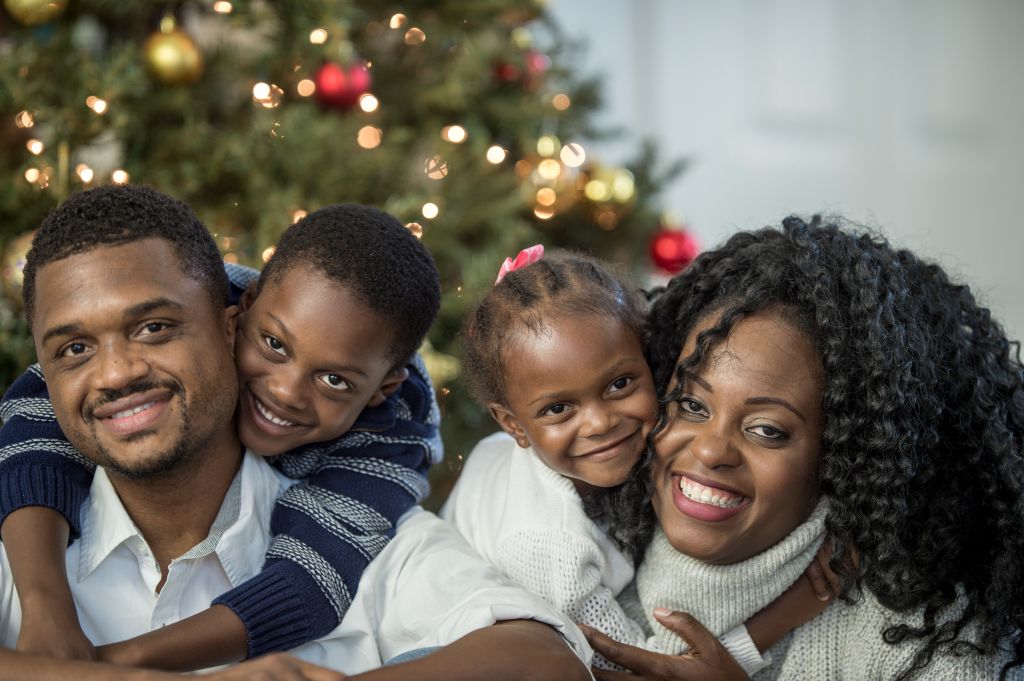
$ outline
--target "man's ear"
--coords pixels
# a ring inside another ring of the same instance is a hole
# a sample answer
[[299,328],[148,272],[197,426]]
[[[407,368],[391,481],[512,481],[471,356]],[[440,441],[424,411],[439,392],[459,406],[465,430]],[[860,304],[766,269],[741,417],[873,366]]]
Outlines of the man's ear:
[[232,357],[234,356],[234,352],[235,340],[239,315],[239,306],[235,305],[231,305],[224,308],[224,331],[226,340],[227,340]]
[[375,407],[383,403],[389,396],[393,394],[400,388],[402,383],[408,378],[409,372],[407,368],[403,366],[388,373],[367,404],[367,406]]
[[525,431],[520,424],[518,420],[510,410],[499,403],[493,402],[488,404],[488,409],[492,416],[501,428],[512,437],[521,448],[528,448],[530,445]]
[[250,281],[240,298],[239,303],[240,311],[244,313],[249,309],[255,300],[259,279],[257,278]]

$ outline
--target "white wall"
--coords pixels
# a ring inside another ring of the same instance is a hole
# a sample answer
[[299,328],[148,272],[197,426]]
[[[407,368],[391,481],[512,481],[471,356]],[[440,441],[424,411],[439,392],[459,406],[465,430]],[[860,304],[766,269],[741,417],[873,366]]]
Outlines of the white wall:
[[880,229],[895,243],[937,259],[969,284],[1014,337],[1024,336],[1024,301],[1017,291],[1024,278],[1017,263],[1024,254],[1024,229],[1020,224],[1024,194],[1024,2],[1015,0],[614,0],[549,0],[548,6],[568,35],[588,40],[582,69],[602,76],[606,101],[602,122],[623,125],[629,139],[592,144],[588,153],[612,162],[621,161],[642,136],[654,138],[666,158],[685,157],[693,164],[662,196],[666,208],[686,218],[705,246],[717,245],[730,231],[777,223],[788,213],[836,212]]

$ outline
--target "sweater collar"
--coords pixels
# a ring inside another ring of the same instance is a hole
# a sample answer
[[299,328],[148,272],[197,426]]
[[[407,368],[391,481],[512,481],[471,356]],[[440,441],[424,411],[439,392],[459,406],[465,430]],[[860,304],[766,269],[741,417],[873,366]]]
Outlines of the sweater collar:
[[728,565],[716,565],[703,562],[676,551],[660,528],[654,537],[637,572],[637,591],[648,625],[655,635],[659,649],[670,654],[679,654],[684,648],[680,638],[654,620],[653,608],[662,607],[690,613],[717,636],[742,623],[771,602],[796,581],[808,566],[824,540],[824,522],[828,509],[827,499],[822,498],[806,521],[773,547],[745,561]]

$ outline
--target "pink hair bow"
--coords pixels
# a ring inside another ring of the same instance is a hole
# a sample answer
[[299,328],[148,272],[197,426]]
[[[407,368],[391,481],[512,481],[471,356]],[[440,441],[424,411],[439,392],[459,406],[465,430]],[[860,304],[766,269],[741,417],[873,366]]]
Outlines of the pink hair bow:
[[499,270],[495,284],[496,286],[510,272],[523,268],[540,260],[544,254],[544,247],[540,243],[520,251],[514,259],[507,257]]

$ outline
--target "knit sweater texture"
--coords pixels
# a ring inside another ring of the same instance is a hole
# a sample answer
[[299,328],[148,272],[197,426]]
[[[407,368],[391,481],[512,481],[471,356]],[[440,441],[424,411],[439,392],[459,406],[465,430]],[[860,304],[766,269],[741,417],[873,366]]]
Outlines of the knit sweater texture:
[[[625,610],[642,609],[646,612],[659,605],[690,612],[717,634],[741,622],[779,596],[807,567],[823,540],[827,503],[821,502],[807,520],[776,546],[743,562],[730,565],[711,565],[677,552],[660,531],[655,535],[636,574],[636,589],[627,589],[622,595]],[[754,681],[889,681],[909,665],[921,641],[908,641],[895,646],[885,643],[881,634],[885,628],[901,622],[921,624],[920,612],[901,615],[885,607],[866,589],[855,604],[838,601],[813,620],[799,627],[767,652],[771,664],[753,676]],[[915,678],[930,681],[995,680],[1007,657],[954,656],[943,651]],[[652,619],[646,623],[665,652],[677,652],[683,648],[677,637]],[[1010,678],[1020,681],[1024,674],[1014,674]]]
[[[430,379],[418,355],[408,366],[409,378],[381,405],[364,409],[347,433],[332,441],[307,445],[274,458],[273,463],[290,477],[302,480],[279,498],[271,517],[272,540],[262,572],[213,601],[231,608],[247,627],[249,656],[289,649],[323,636],[337,626],[348,608],[365,568],[393,537],[398,519],[429,493],[426,470],[444,456],[439,433],[439,412]],[[63,514],[70,524],[72,541],[80,534],[79,512],[88,493],[95,466],[66,440],[55,418],[41,370],[35,364],[13,383],[0,404],[0,515],[0,523],[13,511],[25,506],[46,506]],[[227,264],[232,304],[236,304],[246,286],[260,274],[253,269]]]

